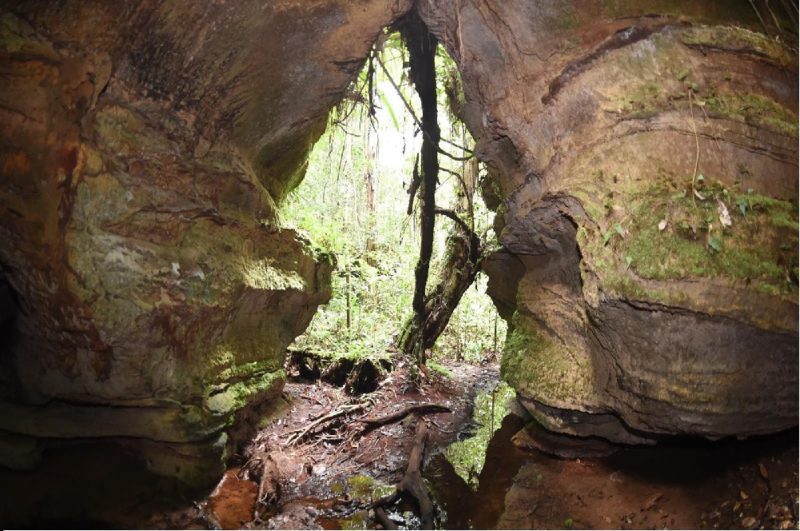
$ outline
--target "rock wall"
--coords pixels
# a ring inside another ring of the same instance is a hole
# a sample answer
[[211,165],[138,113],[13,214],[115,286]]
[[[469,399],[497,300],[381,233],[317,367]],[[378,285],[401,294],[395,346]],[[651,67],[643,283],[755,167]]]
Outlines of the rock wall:
[[646,443],[672,433],[715,437],[773,432],[797,425],[798,400],[797,255],[798,208],[797,97],[797,56],[776,39],[746,28],[761,28],[750,2],[643,1],[639,2],[492,1],[426,2],[419,5],[424,18],[458,63],[463,79],[463,117],[478,142],[478,155],[489,164],[490,175],[482,184],[487,203],[497,208],[496,227],[502,247],[484,263],[490,278],[489,292],[511,326],[503,358],[503,375],[513,384],[523,405],[548,429],[570,435],[602,437],[614,442]]
[[[43,442],[78,437],[111,437],[145,456],[151,468],[197,484],[207,483],[219,472],[228,445],[226,430],[281,392],[285,347],[304,330],[318,305],[329,300],[332,259],[279,223],[278,204],[303,176],[306,153],[324,129],[329,108],[340,100],[380,31],[410,6],[401,1],[159,2],[144,0],[136,2],[6,2],[0,10],[0,122],[0,256],[5,348],[0,361],[0,428],[3,463],[17,468],[34,465]],[[14,306],[13,328],[8,326],[10,306]]]

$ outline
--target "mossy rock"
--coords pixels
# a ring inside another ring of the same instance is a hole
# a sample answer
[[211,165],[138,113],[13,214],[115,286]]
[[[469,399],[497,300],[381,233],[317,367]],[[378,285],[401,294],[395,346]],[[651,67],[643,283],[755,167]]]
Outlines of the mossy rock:
[[[592,268],[602,277],[613,280],[611,284],[624,290],[626,277],[660,280],[715,278],[743,281],[753,289],[769,294],[797,298],[797,247],[798,215],[797,204],[767,197],[759,194],[730,190],[718,183],[708,185],[696,179],[693,187],[691,178],[675,179],[663,178],[639,191],[632,191],[614,200],[626,206],[609,212],[597,221],[597,229],[588,223],[578,233],[579,242]],[[723,210],[731,218],[731,226],[724,226],[720,220]]]
[[589,359],[585,352],[578,350],[577,346],[563,344],[556,338],[552,337],[533,319],[523,317],[517,312],[512,319],[513,330],[508,333],[501,364],[501,376],[523,396],[551,403],[570,403],[590,396],[592,392],[593,380]]

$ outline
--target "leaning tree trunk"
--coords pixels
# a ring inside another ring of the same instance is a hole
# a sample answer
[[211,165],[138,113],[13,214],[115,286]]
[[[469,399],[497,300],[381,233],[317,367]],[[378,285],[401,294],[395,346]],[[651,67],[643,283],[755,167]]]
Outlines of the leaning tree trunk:
[[436,213],[449,217],[455,221],[457,226],[449,236],[447,242],[446,256],[437,285],[425,297],[423,307],[424,320],[419,327],[412,317],[406,324],[401,337],[401,346],[405,352],[417,352],[424,363],[425,351],[430,349],[444,330],[463,295],[472,284],[480,270],[480,260],[482,253],[481,240],[456,214],[449,210],[437,209]]
[[425,295],[433,246],[435,218],[435,193],[438,175],[438,146],[440,134],[437,118],[437,110],[435,57],[437,42],[415,10],[408,17],[402,26],[401,31],[410,55],[410,74],[421,102],[423,141],[421,151],[421,174],[419,175],[421,196],[421,234],[420,253],[415,272],[415,289],[412,303],[413,317],[409,327],[404,330],[400,344],[404,353],[417,357],[418,364],[424,364],[424,349],[420,348],[420,333],[426,320]]
[[797,12],[789,2],[638,1],[634,2],[504,1],[468,0],[449,2],[419,0],[421,16],[455,59],[463,76],[465,120],[490,171],[481,188],[496,212],[495,230],[503,248],[484,259],[491,294],[510,326],[501,369],[524,404],[547,428],[575,436],[597,436],[620,442],[647,442],[675,433],[717,437],[771,432],[798,425],[797,261],[798,257],[797,55],[785,42],[796,43]]

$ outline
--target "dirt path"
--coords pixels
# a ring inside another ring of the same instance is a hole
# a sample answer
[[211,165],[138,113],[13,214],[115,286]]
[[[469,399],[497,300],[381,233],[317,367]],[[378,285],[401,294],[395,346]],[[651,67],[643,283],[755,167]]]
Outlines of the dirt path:
[[[407,370],[401,368],[392,372],[374,392],[354,397],[346,394],[343,389],[321,382],[296,381],[287,383],[283,398],[285,406],[256,436],[244,453],[208,498],[186,509],[156,516],[147,523],[154,527],[177,527],[262,528],[278,529],[363,527],[371,524],[375,514],[365,508],[371,501],[391,491],[404,472],[413,441],[416,424],[421,421],[427,423],[430,433],[428,453],[436,452],[454,440],[461,428],[471,417],[473,399],[478,390],[495,384],[499,377],[497,364],[481,366],[451,364],[446,368],[452,373],[446,377],[434,371],[428,371],[419,388],[412,385]],[[387,416],[412,405],[432,403],[450,408],[450,412],[415,415],[366,431],[358,418]],[[298,438],[298,431],[333,413],[361,403],[366,406],[334,419],[329,429]],[[256,503],[261,488],[265,503]],[[269,476],[262,487],[261,479],[266,470]]]

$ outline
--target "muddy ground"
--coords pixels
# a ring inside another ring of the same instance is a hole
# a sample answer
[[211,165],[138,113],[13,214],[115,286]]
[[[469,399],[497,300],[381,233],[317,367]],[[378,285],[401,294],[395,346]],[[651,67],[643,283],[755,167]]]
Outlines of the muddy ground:
[[[428,370],[419,386],[412,385],[407,368],[400,367],[381,380],[375,392],[347,395],[344,387],[298,377],[286,385],[282,406],[241,453],[232,457],[229,470],[214,491],[206,496],[188,498],[175,482],[150,475],[135,461],[102,444],[65,447],[52,451],[38,470],[26,473],[0,471],[0,488],[6,500],[0,512],[4,524],[41,527],[250,528],[286,528],[366,529],[378,527],[370,502],[390,492],[404,473],[418,423],[425,422],[429,430],[424,475],[435,502],[437,528],[626,528],[797,528],[798,458],[797,431],[739,441],[671,440],[650,448],[626,448],[608,457],[591,459],[558,459],[534,450],[519,450],[511,440],[527,423],[518,407],[488,399],[500,379],[495,362],[478,366],[449,362],[442,373]],[[412,405],[430,403],[446,406],[451,411],[408,416],[368,431],[360,420],[388,415]],[[485,438],[485,464],[467,471],[450,444],[480,439]],[[398,527],[418,527],[415,503],[406,500],[386,511]],[[314,431],[300,432],[321,418],[350,409]],[[493,418],[491,429],[473,420]]]

